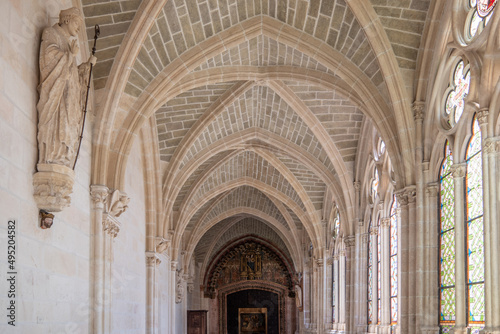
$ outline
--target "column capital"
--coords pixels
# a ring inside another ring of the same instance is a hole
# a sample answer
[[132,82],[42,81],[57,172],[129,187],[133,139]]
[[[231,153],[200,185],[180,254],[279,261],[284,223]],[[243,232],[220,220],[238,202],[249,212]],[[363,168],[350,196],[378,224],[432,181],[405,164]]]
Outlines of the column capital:
[[381,227],[384,228],[389,228],[391,223],[391,218],[389,217],[385,217],[380,220],[381,224]]
[[149,267],[153,267],[151,266],[157,267],[161,262],[161,261],[157,253],[153,252],[146,252],[146,265]]
[[451,167],[451,172],[453,176],[453,178],[461,178],[465,177],[466,173],[466,167],[467,167],[466,163],[454,163]]
[[351,236],[347,236],[344,241],[347,247],[351,247],[355,246],[355,236],[353,235],[349,235]]
[[401,189],[397,191],[396,190],[395,194],[398,201],[401,205],[407,205],[408,203],[408,196],[405,190],[406,189]]
[[106,204],[108,197],[109,191],[108,187],[107,187],[103,185],[91,185],[90,188],[90,194],[92,202],[94,206],[94,208],[99,209],[103,209],[105,204]]
[[492,138],[487,138],[485,139],[484,150],[487,153],[496,153],[500,152],[500,137],[490,137]]
[[114,238],[116,237],[120,230],[121,225],[115,218],[110,215],[105,213],[103,216],[102,223],[104,232],[105,232]]
[[339,254],[334,254],[333,257],[333,261],[338,261],[339,259]]
[[334,258],[333,257],[329,257],[326,262],[328,266],[329,265],[332,265],[334,260]]
[[323,268],[324,260],[321,258],[317,258],[319,259],[315,259],[315,263],[317,266],[321,268],[322,266]]
[[179,262],[175,261],[171,261],[171,269],[172,271],[176,271],[177,269],[177,263]]
[[478,110],[476,114],[477,116],[478,122],[480,126],[488,123],[489,109],[487,108],[482,108]]
[[377,236],[379,232],[378,231],[378,227],[374,226],[370,227],[369,233],[370,235],[374,235]]
[[425,190],[426,194],[430,197],[436,197],[439,191],[440,186],[439,183],[435,182],[431,183],[428,183]]
[[361,183],[360,181],[357,181],[353,182],[353,184],[355,191],[360,191],[361,187]]
[[416,186],[414,185],[409,186],[405,187],[405,191],[407,196],[407,199],[409,203],[412,203],[416,201]]

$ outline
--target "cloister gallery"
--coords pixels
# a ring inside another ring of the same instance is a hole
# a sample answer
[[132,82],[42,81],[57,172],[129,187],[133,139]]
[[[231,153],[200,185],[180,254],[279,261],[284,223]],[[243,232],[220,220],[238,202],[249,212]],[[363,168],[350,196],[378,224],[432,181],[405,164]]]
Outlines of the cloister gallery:
[[214,334],[341,333],[428,334],[449,333],[500,334],[500,9],[496,0],[0,0],[0,48],[0,240],[1,333],[117,333]]

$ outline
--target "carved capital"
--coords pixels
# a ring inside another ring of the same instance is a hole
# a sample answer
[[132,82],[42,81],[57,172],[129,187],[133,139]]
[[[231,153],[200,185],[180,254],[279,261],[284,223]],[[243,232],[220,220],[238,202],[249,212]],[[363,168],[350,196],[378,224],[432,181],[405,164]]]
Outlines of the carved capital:
[[377,236],[379,232],[377,231],[379,230],[378,227],[371,227],[369,233],[371,235]]
[[488,123],[489,109],[487,108],[482,108],[478,110],[476,114],[478,121],[479,125],[483,125]]
[[425,109],[425,103],[423,102],[414,102],[412,106],[412,109],[415,121],[423,121],[425,113],[424,111]]
[[179,262],[175,261],[171,261],[171,269],[172,271],[176,271],[177,269],[177,263]]
[[427,196],[432,197],[436,197],[439,191],[439,184],[437,183],[430,183],[426,185],[426,192]]
[[370,234],[368,233],[364,233],[361,235],[361,239],[363,244],[367,244],[369,242]]
[[90,188],[90,194],[92,202],[94,206],[94,208],[99,209],[103,209],[108,199],[108,193],[109,191],[107,187],[103,185],[91,185]]
[[416,200],[416,186],[409,186],[405,188],[406,193],[407,197],[408,203],[414,203]]
[[496,153],[500,152],[500,137],[495,137],[491,138],[487,138],[485,141],[484,148],[483,147],[484,152],[489,153]]
[[333,263],[334,258],[330,257],[328,258],[326,263],[328,264],[326,265],[332,265]]
[[451,166],[451,171],[454,179],[455,178],[461,178],[465,177],[466,173],[466,164],[464,163],[456,163]]
[[146,265],[150,267],[155,266],[155,267],[158,266],[161,262],[161,261],[157,254],[153,252],[146,252]]
[[381,227],[384,228],[389,228],[391,223],[391,221],[390,217],[385,217],[387,218],[383,218],[379,221],[381,222]]
[[315,259],[315,262],[318,268],[319,266],[320,268],[323,267],[324,261],[322,258],[317,258],[319,259]]
[[351,247],[355,246],[355,236],[351,235],[352,236],[347,236],[345,239],[345,243],[347,247]]
[[73,188],[75,174],[73,170],[65,166],[53,164],[38,164],[37,166],[38,172],[33,175],[34,198],[38,208],[48,212],[59,212],[71,204],[71,195]]
[[114,238],[116,237],[120,230],[121,224],[113,217],[108,214],[103,214],[103,216],[102,223],[104,232],[105,232]]
[[395,193],[396,197],[398,201],[401,205],[407,205],[408,203],[408,198],[407,194],[404,189],[402,190],[400,190]]
[[333,254],[333,261],[338,261],[339,259],[339,254],[335,254],[334,256]]

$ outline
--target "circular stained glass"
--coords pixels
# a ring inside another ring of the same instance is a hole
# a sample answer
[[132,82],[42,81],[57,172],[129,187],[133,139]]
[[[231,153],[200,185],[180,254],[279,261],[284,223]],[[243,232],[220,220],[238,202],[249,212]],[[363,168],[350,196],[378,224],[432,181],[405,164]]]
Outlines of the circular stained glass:
[[468,29],[468,36],[471,40],[477,35],[481,32],[488,23],[491,18],[492,13],[498,0],[469,0],[469,5],[470,9],[467,23]]

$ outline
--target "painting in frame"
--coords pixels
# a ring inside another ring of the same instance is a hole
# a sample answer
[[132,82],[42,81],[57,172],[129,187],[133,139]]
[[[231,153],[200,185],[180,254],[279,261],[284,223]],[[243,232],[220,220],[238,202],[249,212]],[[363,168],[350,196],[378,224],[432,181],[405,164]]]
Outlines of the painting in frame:
[[238,334],[267,334],[267,308],[238,308]]

